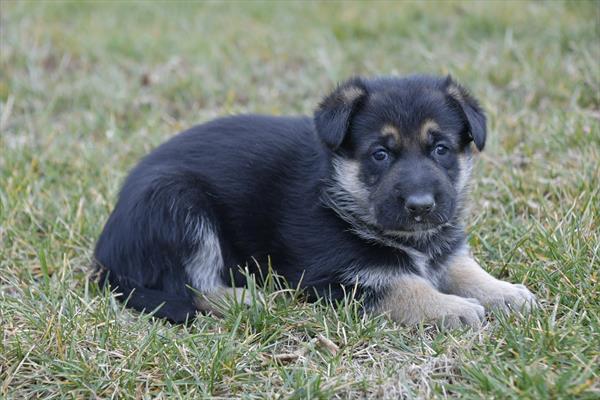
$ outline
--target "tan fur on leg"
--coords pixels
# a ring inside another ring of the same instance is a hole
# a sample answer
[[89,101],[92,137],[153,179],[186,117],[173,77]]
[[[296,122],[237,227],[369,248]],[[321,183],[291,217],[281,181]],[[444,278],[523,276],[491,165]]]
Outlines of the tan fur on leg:
[[385,298],[379,304],[376,311],[390,314],[390,318],[405,325],[413,325],[423,322],[432,322],[444,327],[453,328],[465,325],[475,328],[481,325],[484,314],[484,309],[476,299],[468,299],[452,295],[444,294],[438,291],[424,278],[414,275],[407,275],[399,278],[388,288]]
[[[252,295],[247,288],[237,287],[233,288],[229,287],[221,287],[212,292],[204,294],[198,295],[195,300],[196,307],[201,311],[205,312],[209,312],[218,317],[222,317],[227,309],[234,303],[244,304],[250,306],[252,303]],[[262,296],[257,292],[257,301],[262,302]]]
[[535,296],[524,286],[520,284],[514,284],[496,279],[482,269],[476,261],[466,253],[454,257],[449,261],[447,273],[442,282],[442,289],[444,292],[464,297],[475,298],[488,309],[512,310],[527,311],[536,305],[535,300]]

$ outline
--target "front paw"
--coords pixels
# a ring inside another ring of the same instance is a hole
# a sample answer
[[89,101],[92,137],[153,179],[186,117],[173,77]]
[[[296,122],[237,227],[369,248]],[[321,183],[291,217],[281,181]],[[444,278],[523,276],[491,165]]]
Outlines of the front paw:
[[426,312],[428,319],[434,322],[440,327],[452,329],[466,326],[473,328],[479,328],[484,320],[485,310],[476,298],[464,298],[452,295],[442,295],[438,304]]
[[463,326],[478,328],[484,320],[485,310],[477,299],[441,293],[426,280],[419,276],[407,275],[399,278],[391,283],[383,293],[383,297],[379,301],[375,307],[375,311],[387,313],[395,321],[408,326],[424,323],[433,323],[439,326],[449,328],[457,328]]
[[491,284],[484,290],[482,295],[477,297],[487,310],[498,310],[504,312],[516,311],[521,312],[528,312],[533,308],[537,307],[536,297],[523,284],[513,284],[503,281],[497,280]]

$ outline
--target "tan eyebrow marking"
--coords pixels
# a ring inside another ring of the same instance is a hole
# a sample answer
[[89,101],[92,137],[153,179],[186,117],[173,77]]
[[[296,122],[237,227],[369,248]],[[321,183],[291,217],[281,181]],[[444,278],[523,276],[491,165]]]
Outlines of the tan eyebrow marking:
[[431,119],[427,119],[421,126],[420,133],[419,137],[423,143],[427,143],[429,139],[429,135],[431,131],[440,129],[438,124],[433,120]]
[[390,124],[385,124],[382,128],[380,133],[384,136],[392,136],[399,146],[401,143],[401,138],[399,130],[394,126]]

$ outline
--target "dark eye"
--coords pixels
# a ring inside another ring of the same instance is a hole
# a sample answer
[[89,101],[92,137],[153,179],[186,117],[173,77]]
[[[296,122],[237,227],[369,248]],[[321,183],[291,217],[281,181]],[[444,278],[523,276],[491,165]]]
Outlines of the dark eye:
[[387,160],[389,156],[389,154],[386,150],[382,149],[379,149],[372,154],[373,159],[379,162]]
[[443,156],[447,154],[449,150],[450,149],[446,146],[439,144],[441,145],[437,145],[434,151],[436,155],[441,156]]

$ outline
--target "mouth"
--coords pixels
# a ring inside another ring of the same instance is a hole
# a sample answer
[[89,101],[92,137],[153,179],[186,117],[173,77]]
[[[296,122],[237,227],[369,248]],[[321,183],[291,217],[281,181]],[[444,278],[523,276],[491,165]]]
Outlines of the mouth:
[[409,226],[404,226],[398,229],[386,230],[386,232],[394,233],[409,234],[428,233],[438,231],[444,224],[417,223],[416,223]]
[[453,220],[454,212],[452,205],[440,202],[436,210],[426,213],[411,215],[410,213],[384,206],[373,209],[373,218],[376,225],[385,233],[397,236],[419,235],[435,233],[439,231],[451,221]]
[[436,233],[444,226],[448,224],[448,219],[444,218],[431,221],[431,219],[420,216],[410,218],[409,220],[401,220],[393,221],[392,223],[388,222],[380,224],[385,234],[396,236],[408,236],[428,234]]
[[444,215],[440,214],[430,216],[428,215],[424,216],[420,215],[412,217],[408,217],[408,221],[403,224],[408,227],[408,230],[415,230],[417,231],[434,229],[440,227],[448,222],[448,218]]

